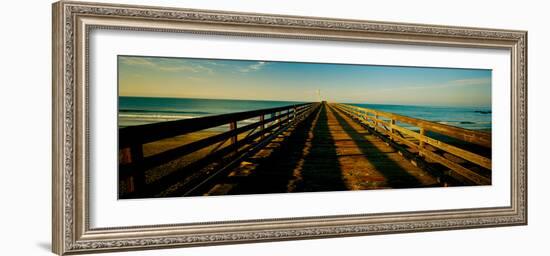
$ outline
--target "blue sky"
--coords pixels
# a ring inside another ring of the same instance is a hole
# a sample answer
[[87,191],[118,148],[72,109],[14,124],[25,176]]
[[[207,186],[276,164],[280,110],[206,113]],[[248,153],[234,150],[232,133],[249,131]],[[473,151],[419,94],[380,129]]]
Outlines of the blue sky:
[[418,67],[407,67],[314,63],[203,59],[119,56],[119,96],[173,97],[178,98],[252,99],[258,100],[318,101],[317,90],[321,91],[321,99],[331,102],[385,104],[456,106],[491,106],[491,70],[485,70]]

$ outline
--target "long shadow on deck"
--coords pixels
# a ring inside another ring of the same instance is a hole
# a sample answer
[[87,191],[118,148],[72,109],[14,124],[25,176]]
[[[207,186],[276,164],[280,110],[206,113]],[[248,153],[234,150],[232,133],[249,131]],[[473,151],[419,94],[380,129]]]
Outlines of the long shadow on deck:
[[294,192],[329,191],[343,191],[348,190],[342,178],[342,170],[338,160],[335,141],[332,135],[329,127],[327,105],[323,104],[320,114],[313,130],[313,137],[310,141],[310,146],[309,153],[305,155],[302,166],[294,173],[298,178]]
[[398,188],[417,187],[421,185],[420,181],[401,167],[392,159],[387,154],[387,152],[382,152],[373,144],[366,139],[364,134],[362,134],[348,123],[348,121],[344,119],[339,111],[331,107],[332,112],[345,133],[347,133],[354,142],[361,152],[376,169],[379,173],[385,177],[388,186],[394,188]]
[[329,131],[326,105],[322,105],[318,113],[313,113],[297,127],[286,141],[268,158],[258,162],[259,166],[252,175],[242,179],[241,183],[229,192],[229,194],[251,194],[320,191],[338,191],[347,190],[343,181],[340,167],[338,161],[334,141]]

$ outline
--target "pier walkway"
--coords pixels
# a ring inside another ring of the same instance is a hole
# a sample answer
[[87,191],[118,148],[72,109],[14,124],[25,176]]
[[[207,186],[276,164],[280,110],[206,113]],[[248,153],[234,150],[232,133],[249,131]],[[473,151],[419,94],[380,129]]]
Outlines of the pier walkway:
[[[124,128],[119,131],[119,198],[128,198],[239,194],[250,194],[325,191],[364,190],[369,189],[431,187],[465,185],[491,185],[491,133],[470,130],[344,104],[322,102],[296,105],[278,108],[253,111]],[[187,142],[153,154],[144,153],[144,148],[160,141],[198,132],[222,125],[228,125],[228,131]],[[240,124],[244,120],[256,120],[250,124]]]
[[211,189],[207,194],[237,194],[324,191],[357,190],[380,188],[390,188],[432,186],[437,184],[437,180],[427,172],[415,166],[377,136],[365,129],[338,109],[327,104],[323,104],[320,109],[311,117],[311,121],[298,128],[287,138],[281,137],[253,156],[249,158]]

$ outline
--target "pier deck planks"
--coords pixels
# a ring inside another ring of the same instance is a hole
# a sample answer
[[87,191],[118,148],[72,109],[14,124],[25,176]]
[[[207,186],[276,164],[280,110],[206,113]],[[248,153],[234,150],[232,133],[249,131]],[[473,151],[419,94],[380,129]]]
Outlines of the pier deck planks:
[[318,191],[362,190],[367,189],[439,186],[437,179],[421,168],[417,167],[378,137],[362,127],[339,110],[324,103],[317,113],[313,114],[299,126],[292,129],[272,142],[266,147],[253,156],[242,163],[227,176],[219,180],[217,184],[205,191],[207,195],[276,193]]

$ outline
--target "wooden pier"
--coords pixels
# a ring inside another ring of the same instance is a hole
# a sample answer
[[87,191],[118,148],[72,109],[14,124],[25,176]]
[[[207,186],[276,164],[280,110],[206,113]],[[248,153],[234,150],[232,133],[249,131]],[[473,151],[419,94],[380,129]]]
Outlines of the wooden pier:
[[[431,187],[466,185],[491,185],[491,136],[489,132],[474,131],[394,114],[342,104],[322,102],[296,105],[284,107],[123,128],[119,132],[119,198],[132,198],[178,196],[275,193],[321,191],[365,190],[370,189]],[[226,124],[228,131],[205,137],[150,155],[143,154],[145,145],[215,127]],[[253,123],[238,127],[239,121],[253,119]],[[190,157],[194,153],[198,156]]]

